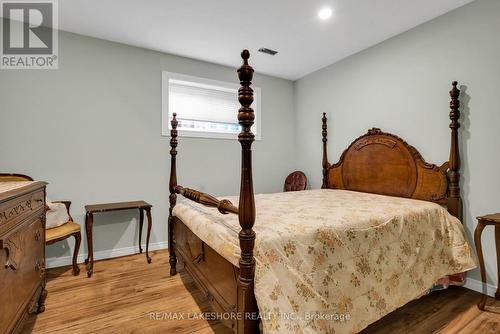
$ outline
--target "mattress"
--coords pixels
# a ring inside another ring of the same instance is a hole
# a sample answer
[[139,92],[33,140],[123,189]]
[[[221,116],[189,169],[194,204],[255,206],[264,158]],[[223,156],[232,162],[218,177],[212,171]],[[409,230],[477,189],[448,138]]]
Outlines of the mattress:
[[[256,195],[255,250],[256,267],[255,278],[255,293],[265,333],[355,333],[406,303],[425,294],[435,281],[441,277],[470,270],[476,267],[476,262],[466,238],[462,224],[442,207],[434,203],[423,201],[342,190],[321,189],[295,192]],[[234,265],[238,266],[240,251],[238,237],[240,229],[237,215],[222,215],[215,209],[206,207],[185,199],[180,199],[172,212],[198,237]],[[238,205],[237,197],[223,197]]]

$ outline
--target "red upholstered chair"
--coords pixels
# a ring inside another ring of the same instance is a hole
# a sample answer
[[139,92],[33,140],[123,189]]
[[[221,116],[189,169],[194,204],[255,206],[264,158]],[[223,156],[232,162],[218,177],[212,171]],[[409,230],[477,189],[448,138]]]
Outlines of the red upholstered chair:
[[306,189],[307,183],[307,178],[305,174],[303,172],[299,171],[295,171],[287,176],[286,180],[285,180],[283,192],[293,191],[301,191]]

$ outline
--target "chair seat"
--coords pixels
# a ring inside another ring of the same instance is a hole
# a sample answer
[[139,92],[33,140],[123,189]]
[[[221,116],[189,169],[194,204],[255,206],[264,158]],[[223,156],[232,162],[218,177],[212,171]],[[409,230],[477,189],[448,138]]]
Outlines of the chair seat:
[[68,221],[68,222],[60,226],[53,228],[51,228],[46,230],[46,242],[49,242],[58,239],[62,238],[67,237],[76,232],[79,232],[81,229],[80,225],[72,221]]

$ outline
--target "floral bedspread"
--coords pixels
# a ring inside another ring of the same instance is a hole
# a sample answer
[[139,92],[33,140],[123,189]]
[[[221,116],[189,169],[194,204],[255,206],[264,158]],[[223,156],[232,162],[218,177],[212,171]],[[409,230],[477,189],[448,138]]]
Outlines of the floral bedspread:
[[[356,333],[393,310],[426,293],[436,280],[446,275],[467,271],[477,266],[465,236],[462,224],[439,205],[429,202],[348,191],[327,189],[256,195],[256,222],[254,228],[256,235],[255,256],[256,260],[255,293],[266,334],[282,333]],[[215,209],[205,207],[182,198],[174,208],[174,215],[178,217],[202,240],[237,267],[240,252],[238,239],[239,225],[237,215],[222,215]],[[224,197],[231,200],[237,205],[237,197]]]

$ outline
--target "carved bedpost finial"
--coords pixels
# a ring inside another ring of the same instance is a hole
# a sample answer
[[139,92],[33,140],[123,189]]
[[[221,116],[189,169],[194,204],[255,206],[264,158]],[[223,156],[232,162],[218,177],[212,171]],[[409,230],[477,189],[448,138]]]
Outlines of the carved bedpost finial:
[[175,194],[175,193],[174,189],[177,184],[176,175],[176,163],[175,165],[176,160],[177,150],[176,150],[178,143],[177,137],[178,135],[177,128],[178,122],[176,116],[178,115],[175,113],[173,113],[173,117],[171,121],[171,135],[170,144],[171,148],[170,152],[172,165],[173,169],[171,169],[169,189],[171,194]]
[[242,127],[242,130],[238,137],[245,140],[239,140],[242,145],[251,145],[254,139],[254,136],[251,130],[255,117],[253,109],[250,107],[253,102],[253,89],[250,87],[254,71],[252,67],[248,65],[248,61],[250,54],[246,49],[242,51],[241,55],[243,62],[242,66],[237,71],[241,86],[238,91],[239,95],[238,98],[241,105],[238,114],[239,123]]
[[249,50],[245,49],[241,52],[241,56],[243,60],[243,65],[248,65],[248,60],[250,56]]
[[169,199],[170,206],[169,206],[168,229],[168,241],[170,272],[171,277],[176,274],[176,265],[177,261],[176,256],[173,245],[173,220],[172,222],[173,214],[172,216],[173,209],[176,203],[176,196],[175,187],[177,186],[176,167],[176,158],[177,152],[176,148],[178,144],[177,137],[178,134],[177,129],[178,122],[176,118],[176,113],[174,113],[171,122],[171,134],[170,145],[171,165],[169,185],[169,190],[170,194]]
[[460,105],[459,99],[460,91],[457,87],[457,81],[452,81],[452,88],[450,92],[451,101],[450,102],[450,111],[449,115],[451,122],[449,126],[451,130],[451,141],[449,163],[449,170],[448,175],[449,179],[448,196],[448,209],[451,214],[460,219],[461,219],[461,202],[459,182],[460,180],[460,156],[458,138],[458,133],[460,113],[459,109]]
[[323,114],[322,121],[322,131],[323,153],[322,165],[323,169],[322,172],[323,176],[322,185],[321,189],[326,189],[328,185],[327,182],[327,177],[329,165],[327,155],[327,119],[325,111]]
[[460,106],[460,102],[458,99],[460,94],[460,90],[457,88],[458,82],[453,80],[452,84],[452,88],[450,92],[451,101],[450,102],[450,119],[452,120],[452,124],[450,124],[450,128],[454,124],[458,125],[457,128],[461,125],[457,122],[460,116],[459,110],[458,110]]
[[173,117],[171,121],[171,138],[170,142],[171,148],[171,155],[175,155],[177,154],[176,149],[178,143],[177,141],[177,137],[178,133],[177,132],[177,128],[178,122],[176,116],[178,115],[175,113],[173,113]]
[[243,60],[243,64],[237,71],[241,86],[238,91],[238,98],[241,105],[238,114],[238,119],[241,130],[238,139],[242,147],[241,176],[240,192],[238,213],[241,229],[239,236],[241,255],[239,262],[240,273],[238,279],[238,286],[237,309],[241,316],[237,323],[237,333],[254,333],[258,332],[258,320],[249,321],[247,317],[252,317],[257,310],[254,294],[254,284],[255,262],[253,254],[255,239],[255,233],[253,230],[255,219],[255,202],[253,189],[252,170],[252,156],[251,147],[254,140],[254,135],[251,130],[254,123],[255,116],[251,105],[253,101],[253,90],[251,87],[254,70],[248,63],[250,55],[249,50],[243,50],[241,56]]

